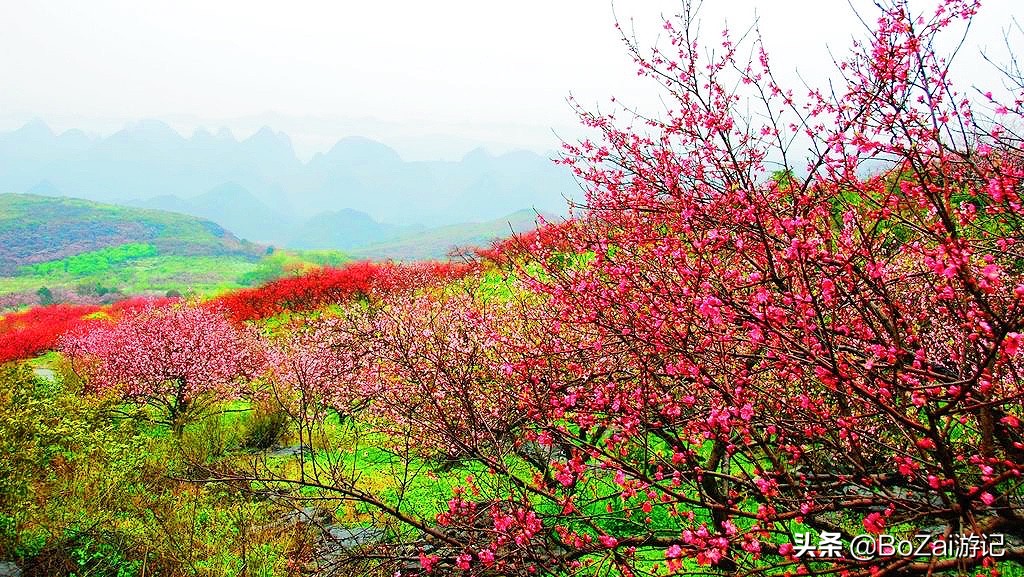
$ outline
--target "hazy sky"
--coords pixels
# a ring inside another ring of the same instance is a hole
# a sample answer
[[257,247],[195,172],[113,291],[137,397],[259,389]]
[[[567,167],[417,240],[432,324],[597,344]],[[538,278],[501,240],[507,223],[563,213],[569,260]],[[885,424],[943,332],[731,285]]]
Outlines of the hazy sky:
[[[140,118],[162,118],[187,134],[196,126],[229,126],[241,137],[265,122],[292,134],[299,152],[306,156],[348,132],[417,143],[425,149],[410,154],[428,156],[433,133],[455,137],[454,149],[476,141],[544,149],[556,146],[552,128],[565,135],[576,123],[564,99],[571,91],[585,104],[606,103],[611,95],[646,106],[657,104],[649,85],[638,81],[613,26],[613,8],[608,0],[519,0],[513,3],[466,0],[293,1],[234,0],[116,1],[46,0],[26,2],[0,0],[0,130],[15,127],[36,116],[59,128],[79,127],[107,133]],[[766,43],[778,68],[785,74],[797,69],[811,82],[828,74],[827,45],[840,55],[860,26],[845,0],[706,1],[703,27],[712,34],[728,19],[732,29],[746,28],[758,13]],[[1009,0],[986,2],[965,50],[970,83],[989,83],[993,77],[976,64],[979,44],[1004,55],[1001,32],[1013,15],[1024,13]],[[613,7],[621,21],[633,20],[640,37],[655,40],[661,17],[679,10],[678,0],[619,0]],[[870,2],[853,1],[871,16]],[[922,10],[934,2],[914,2]]]

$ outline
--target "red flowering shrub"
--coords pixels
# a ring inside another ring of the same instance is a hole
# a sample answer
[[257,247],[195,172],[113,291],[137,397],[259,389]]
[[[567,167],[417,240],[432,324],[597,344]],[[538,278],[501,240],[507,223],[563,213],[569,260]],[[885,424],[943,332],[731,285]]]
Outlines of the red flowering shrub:
[[0,317],[0,363],[32,357],[53,348],[61,335],[86,323],[82,318],[100,310],[100,306],[88,305],[72,305],[60,304],[43,307],[34,307],[21,312],[11,313]]
[[515,234],[509,237],[495,241],[488,247],[477,249],[476,254],[485,259],[500,264],[509,262],[517,257],[521,258],[541,249],[555,250],[569,248],[563,242],[565,236],[563,230],[578,225],[572,220],[556,223],[546,222],[542,217],[538,216],[538,228],[522,233]]
[[237,290],[212,300],[215,305],[224,307],[235,322],[271,317],[287,310],[295,312],[311,310],[332,303],[342,303],[360,296],[368,297],[394,290],[403,290],[418,286],[428,281],[441,281],[458,277],[468,273],[472,269],[465,265],[442,263],[419,263],[407,265],[388,263],[357,262],[341,268],[326,267],[298,276],[282,278],[251,289]]

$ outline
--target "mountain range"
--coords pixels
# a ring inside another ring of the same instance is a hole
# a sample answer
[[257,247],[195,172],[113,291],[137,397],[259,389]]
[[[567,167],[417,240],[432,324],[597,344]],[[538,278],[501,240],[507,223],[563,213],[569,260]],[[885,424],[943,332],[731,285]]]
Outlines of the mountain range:
[[90,136],[77,129],[57,134],[38,119],[14,131],[0,134],[0,191],[53,196],[66,196],[138,207],[173,211],[208,219],[249,240],[281,246],[351,249],[396,240],[439,227],[490,222],[525,209],[554,215],[565,213],[566,201],[578,188],[567,169],[534,152],[522,151],[493,155],[482,149],[473,150],[458,161],[404,161],[396,151],[381,143],[361,137],[345,137],[328,150],[303,163],[296,155],[288,135],[266,127],[241,140],[225,128],[215,132],[199,129],[187,138],[159,120],[140,121],[106,137]]

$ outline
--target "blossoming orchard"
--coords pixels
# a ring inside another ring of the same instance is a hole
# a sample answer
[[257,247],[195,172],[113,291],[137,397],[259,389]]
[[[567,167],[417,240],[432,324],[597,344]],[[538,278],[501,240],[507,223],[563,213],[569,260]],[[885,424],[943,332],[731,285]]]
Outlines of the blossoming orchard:
[[[293,468],[196,463],[199,483],[226,482],[300,507],[353,508],[373,535],[334,553],[331,563],[358,575],[843,575],[1021,574],[1024,563],[1024,195],[1024,74],[1009,62],[1003,87],[957,85],[938,46],[955,40],[980,7],[971,0],[945,0],[933,6],[898,1],[861,15],[871,30],[836,63],[840,81],[828,87],[780,87],[756,34],[736,43],[728,33],[711,43],[697,39],[698,13],[688,1],[664,26],[665,42],[651,50],[622,35],[640,73],[667,103],[660,117],[577,111],[593,137],[566,145],[560,162],[571,169],[587,195],[570,219],[503,242],[458,265],[357,265],[294,277],[206,302],[171,300],[117,315],[69,324],[64,337],[37,347],[60,347],[90,389],[146,406],[178,434],[210,412],[240,400],[280,407],[302,443]],[[864,535],[909,540],[920,533],[940,541],[1001,538],[1001,547],[978,548],[969,554],[852,555],[850,546]],[[812,554],[824,537],[829,555]]]

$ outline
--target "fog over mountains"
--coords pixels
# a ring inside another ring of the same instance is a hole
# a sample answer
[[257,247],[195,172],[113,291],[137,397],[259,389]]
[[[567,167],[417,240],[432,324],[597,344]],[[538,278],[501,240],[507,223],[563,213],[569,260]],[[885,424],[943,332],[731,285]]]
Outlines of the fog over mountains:
[[0,134],[0,192],[26,192],[169,210],[208,218],[246,239],[300,248],[350,248],[383,241],[423,229],[469,222],[493,221],[526,208],[549,214],[564,214],[567,196],[578,195],[578,188],[567,169],[534,152],[522,151],[493,155],[480,148],[457,161],[405,161],[387,145],[364,138],[348,137],[304,163],[296,155],[288,135],[265,127],[241,141],[225,128],[215,133],[200,129],[186,138],[161,121],[139,121],[107,137],[92,137],[76,129],[57,134],[38,119],[14,131]]

